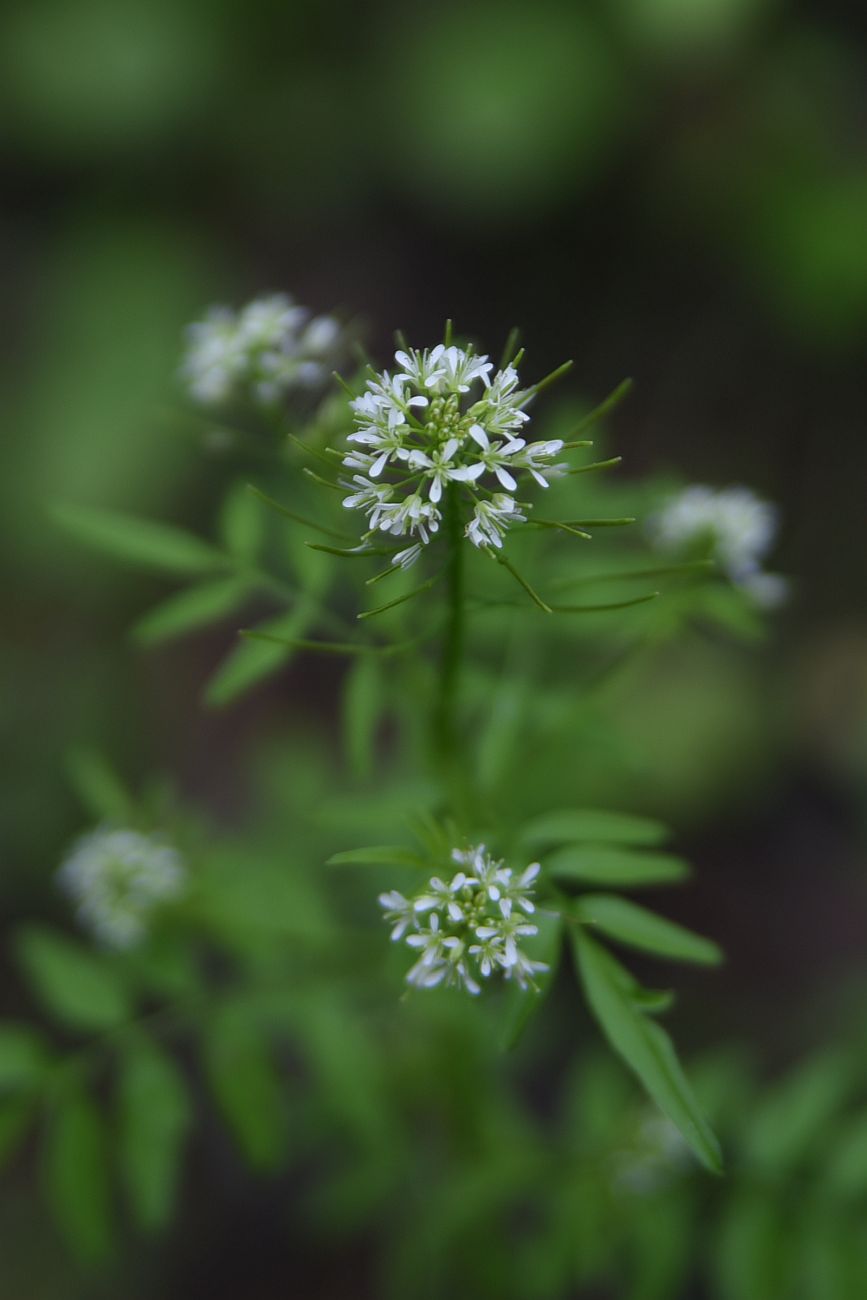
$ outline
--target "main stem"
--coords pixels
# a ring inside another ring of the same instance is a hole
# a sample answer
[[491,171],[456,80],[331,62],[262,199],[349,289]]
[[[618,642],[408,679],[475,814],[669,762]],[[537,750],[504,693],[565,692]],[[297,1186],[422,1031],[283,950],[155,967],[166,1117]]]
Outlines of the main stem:
[[447,774],[451,774],[455,764],[457,753],[456,705],[461,663],[464,645],[464,550],[457,484],[448,484],[445,517],[446,534],[449,551],[446,572],[447,594],[447,620],[444,632],[440,667],[439,688],[434,718],[435,742],[438,755]]

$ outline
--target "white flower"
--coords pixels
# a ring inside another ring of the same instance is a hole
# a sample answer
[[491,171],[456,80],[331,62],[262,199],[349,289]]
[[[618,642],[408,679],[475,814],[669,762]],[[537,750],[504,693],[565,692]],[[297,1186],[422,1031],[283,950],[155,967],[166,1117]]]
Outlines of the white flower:
[[204,405],[217,405],[227,400],[242,376],[245,365],[244,349],[239,341],[235,316],[227,307],[216,307],[209,310],[203,319],[187,327],[187,348],[181,369],[182,376],[193,399]]
[[395,923],[391,935],[392,942],[401,939],[414,920],[414,905],[396,890],[379,895],[379,903],[385,910],[385,920]]
[[78,841],[59,869],[57,881],[77,906],[77,913],[83,924],[104,944],[118,948],[133,947],[145,938],[152,914],[161,905],[179,897],[184,888],[186,876],[184,863],[177,851],[155,837],[124,829],[99,828]]
[[202,320],[187,327],[187,346],[181,367],[181,376],[195,402],[214,407],[241,396],[271,406],[293,390],[306,390],[321,384],[344,349],[343,329],[334,317],[322,316],[309,320],[309,310],[295,304],[287,294],[276,294],[255,299],[236,312],[224,306],[211,309]]
[[466,536],[478,547],[492,546],[496,548],[502,548],[502,540],[509,525],[514,522],[523,522],[526,517],[522,514],[513,498],[503,493],[496,493],[490,501],[481,501],[476,504],[473,516],[466,528]]
[[497,972],[524,988],[535,987],[534,977],[548,969],[545,964],[531,959],[521,947],[521,941],[538,933],[538,926],[528,919],[536,910],[531,897],[540,868],[536,862],[518,874],[491,856],[482,843],[469,849],[455,849],[450,856],[459,869],[448,881],[436,875],[410,900],[395,891],[379,896],[387,921],[393,925],[392,939],[403,939],[418,957],[407,975],[407,982],[418,988],[430,988],[441,984],[457,986],[477,996],[484,982]]
[[779,519],[777,508],[745,487],[717,489],[698,484],[689,486],[671,498],[649,522],[649,530],[652,540],[662,550],[679,554],[702,547],[713,556],[730,579],[753,596],[757,603],[769,606],[780,603],[786,596],[786,581],[776,575],[763,573],[762,565],[775,540]]
[[[419,538],[418,546],[397,551],[392,562],[406,568],[416,560],[437,530],[440,519],[438,507],[449,487],[462,489],[458,499],[466,504],[464,519],[473,513],[464,535],[478,548],[500,547],[507,526],[526,520],[513,496],[519,487],[518,476],[524,471],[544,487],[555,469],[550,460],[564,446],[559,439],[529,443],[519,434],[529,419],[524,407],[531,394],[518,388],[518,371],[510,364],[497,372],[488,357],[454,345],[439,344],[429,349],[398,350],[395,355],[396,370],[371,373],[364,392],[349,403],[356,426],[350,434],[342,465],[393,486],[394,499],[380,517],[378,527],[399,536],[408,531]],[[406,508],[401,510],[400,493],[405,493]],[[431,510],[422,510],[425,498]]]
[[343,481],[343,486],[352,489],[349,496],[343,499],[344,508],[361,509],[369,516],[371,528],[377,528],[386,506],[389,502],[393,491],[389,484],[377,484],[360,474],[352,475],[351,481]]
[[438,530],[441,517],[439,510],[432,502],[423,500],[417,493],[406,497],[403,501],[384,504],[380,512],[378,526],[380,530],[398,536],[417,533],[424,544],[429,544],[430,534]]

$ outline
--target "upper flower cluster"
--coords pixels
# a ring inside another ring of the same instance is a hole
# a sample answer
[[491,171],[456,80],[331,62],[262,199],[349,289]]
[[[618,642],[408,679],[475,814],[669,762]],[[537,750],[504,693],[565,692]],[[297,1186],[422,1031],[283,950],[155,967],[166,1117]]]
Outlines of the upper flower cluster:
[[391,938],[395,942],[406,936],[406,943],[418,956],[406,977],[409,984],[423,989],[445,984],[462,986],[475,996],[482,990],[478,979],[487,979],[498,970],[524,988],[533,985],[533,976],[548,969],[544,963],[532,960],[519,948],[521,938],[538,933],[538,927],[528,919],[535,911],[532,895],[540,866],[536,862],[517,875],[501,861],[493,860],[483,844],[468,850],[455,849],[451,857],[459,869],[448,883],[436,876],[411,900],[394,890],[380,895],[379,901],[392,928]]
[[682,553],[699,546],[707,548],[733,582],[742,587],[760,604],[767,606],[777,605],[785,598],[787,585],[783,577],[763,570],[762,565],[775,540],[779,524],[778,509],[744,486],[717,489],[695,483],[670,498],[650,522],[651,535],[660,549]]
[[550,462],[563,446],[562,440],[528,442],[523,435],[529,417],[524,409],[533,392],[519,388],[519,376],[513,364],[495,371],[488,357],[453,345],[440,344],[431,349],[396,352],[397,371],[371,375],[364,393],[351,402],[356,428],[347,438],[351,446],[343,459],[343,466],[354,473],[342,483],[351,492],[344,500],[345,507],[364,510],[372,530],[418,539],[393,557],[394,564],[411,565],[440,526],[442,496],[448,484],[461,484],[472,511],[468,510],[464,534],[475,546],[500,548],[507,527],[526,518],[515,495],[520,472],[530,474],[543,488],[560,468]]
[[288,295],[278,294],[255,299],[237,312],[225,306],[211,308],[202,320],[187,326],[187,346],[180,373],[193,399],[205,405],[219,405],[243,395],[265,405],[272,405],[293,388],[309,389],[323,382],[341,351],[343,332],[339,322],[329,315],[312,318],[309,309],[296,305]]
[[57,879],[76,904],[79,917],[96,938],[110,947],[131,948],[145,937],[152,913],[161,904],[176,898],[183,892],[186,874],[183,861],[176,850],[154,837],[123,829],[99,828],[78,841],[59,869]]

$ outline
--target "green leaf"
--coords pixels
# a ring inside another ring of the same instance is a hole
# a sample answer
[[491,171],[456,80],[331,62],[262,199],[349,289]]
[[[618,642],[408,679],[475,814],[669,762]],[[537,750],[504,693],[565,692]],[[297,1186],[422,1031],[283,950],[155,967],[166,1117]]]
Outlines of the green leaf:
[[151,1040],[143,1036],[137,1036],[125,1045],[119,1059],[118,1107],[119,1115],[118,1153],[125,1184],[136,1222],[145,1230],[155,1230],[168,1223],[173,1210],[184,1143],[192,1121],[192,1110],[185,1081],[179,1069],[168,1055]]
[[675,960],[710,965],[718,964],[722,959],[722,952],[715,943],[630,901],[614,895],[588,894],[578,899],[575,905],[575,913],[582,924],[591,925],[617,941],[631,947]]
[[272,1169],[280,1163],[285,1143],[286,1123],[282,1084],[267,1050],[262,1032],[251,1020],[243,1006],[226,1003],[207,1021],[204,1032],[205,1063],[210,1085],[225,1120],[250,1164],[259,1169]]
[[249,595],[250,587],[245,581],[235,578],[215,580],[177,592],[147,612],[131,629],[131,639],[143,646],[152,645],[183,635],[221,620],[238,609]]
[[823,1185],[834,1195],[851,1198],[863,1196],[867,1190],[867,1114],[862,1113],[843,1127],[824,1160]]
[[612,412],[627,395],[633,386],[633,378],[626,378],[618,384],[615,388],[607,397],[580,420],[570,433],[570,438],[584,431]]
[[528,845],[564,842],[573,843],[580,842],[651,846],[665,842],[671,836],[668,828],[659,821],[637,815],[590,809],[569,809],[547,813],[530,821],[522,837]]
[[264,538],[263,515],[258,503],[246,484],[239,483],[232,487],[224,500],[220,522],[220,536],[228,552],[237,559],[248,564],[254,563],[260,551]]
[[718,1238],[712,1267],[716,1282],[715,1292],[723,1300],[761,1300],[794,1295],[787,1284],[796,1265],[791,1232],[780,1197],[767,1194],[766,1189],[747,1186],[737,1188],[724,1205],[717,1226]]
[[522,989],[512,982],[508,985],[505,995],[506,1004],[502,1039],[503,1047],[510,1049],[517,1045],[531,1017],[538,1011],[554,980],[560,956],[563,925],[561,914],[538,909],[532,918],[538,927],[538,934],[521,940],[521,948],[532,960],[545,962],[550,969],[535,976],[536,989]]
[[29,1026],[0,1021],[0,1093],[24,1091],[39,1083],[44,1075],[49,1059],[42,1037],[37,1031]]
[[439,572],[412,590],[368,610],[360,612],[356,617],[360,620],[365,620],[376,616],[415,598],[432,588],[439,580],[442,572]]
[[654,601],[660,597],[661,593],[656,590],[633,598],[612,602],[605,602],[592,604],[568,605],[555,604],[550,607],[550,612],[557,614],[580,613],[600,613],[625,609]]
[[588,845],[584,846],[568,846],[557,851],[545,860],[546,871],[550,876],[565,881],[627,887],[651,886],[681,881],[689,875],[689,866],[684,860],[673,855],[661,853],[645,853],[605,846]]
[[348,541],[353,540],[351,535],[331,530],[316,522],[294,512],[272,498],[253,485],[248,483],[247,491],[260,501],[283,516],[325,535],[341,540]]
[[47,928],[31,926],[17,933],[15,945],[18,961],[34,992],[49,1013],[65,1024],[80,1030],[100,1031],[114,1028],[130,1019],[132,1008],[128,992],[115,967],[106,959],[93,954],[77,943]]
[[746,1147],[749,1158],[776,1175],[786,1173],[825,1142],[831,1126],[853,1085],[853,1070],[850,1062],[840,1053],[829,1051],[789,1074],[753,1110],[746,1139]]
[[637,1076],[659,1107],[671,1120],[706,1167],[715,1172],[721,1172],[722,1164],[719,1146],[699,1107],[677,1058],[671,1040],[661,1027],[647,1018],[630,997],[626,989],[632,980],[616,960],[577,926],[572,935],[580,976],[591,1009],[610,1044]]
[[745,592],[737,587],[716,584],[707,586],[696,596],[697,612],[739,637],[755,643],[767,637],[767,620]]
[[88,748],[75,748],[66,755],[66,763],[69,779],[84,809],[97,821],[111,821],[123,824],[132,819],[134,811],[134,801],[113,770],[99,753]]
[[[223,707],[234,702],[248,691],[287,664],[292,655],[292,647],[283,641],[245,637],[231,651],[208,682],[205,693],[205,702],[212,707]],[[292,611],[258,625],[257,629],[271,636],[290,640],[301,637],[313,619],[313,605],[302,597]]]
[[549,615],[552,611],[550,607],[533,587],[506,557],[495,553],[494,558],[513,578],[524,590],[536,606],[543,612]]
[[330,866],[351,865],[377,866],[398,865],[427,869],[429,864],[406,848],[393,846],[374,846],[339,852],[327,859],[326,864]]
[[156,572],[185,575],[197,575],[227,567],[226,557],[194,535],[174,526],[99,509],[67,505],[53,507],[52,516],[65,530],[78,540],[108,553],[121,561]]
[[42,1159],[42,1171],[46,1196],[60,1231],[74,1252],[86,1263],[100,1263],[109,1255],[112,1243],[111,1198],[108,1173],[108,1142],[103,1119],[95,1103],[84,1092],[76,1091],[59,1099],[46,1130]]
[[370,773],[374,764],[378,726],[382,716],[385,691],[385,682],[381,666],[374,655],[358,658],[347,673],[344,681],[343,716],[345,743],[350,764],[355,774],[363,776]]

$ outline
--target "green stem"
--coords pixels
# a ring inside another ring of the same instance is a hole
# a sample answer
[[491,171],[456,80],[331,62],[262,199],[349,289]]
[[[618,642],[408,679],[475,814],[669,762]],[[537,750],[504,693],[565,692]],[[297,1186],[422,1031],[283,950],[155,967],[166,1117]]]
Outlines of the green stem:
[[457,747],[456,722],[456,707],[461,663],[464,644],[464,552],[458,491],[457,484],[450,484],[447,490],[445,517],[446,538],[449,550],[445,576],[447,584],[447,619],[444,635],[440,668],[439,689],[434,718],[435,741],[438,754],[445,768],[450,769],[454,763]]

